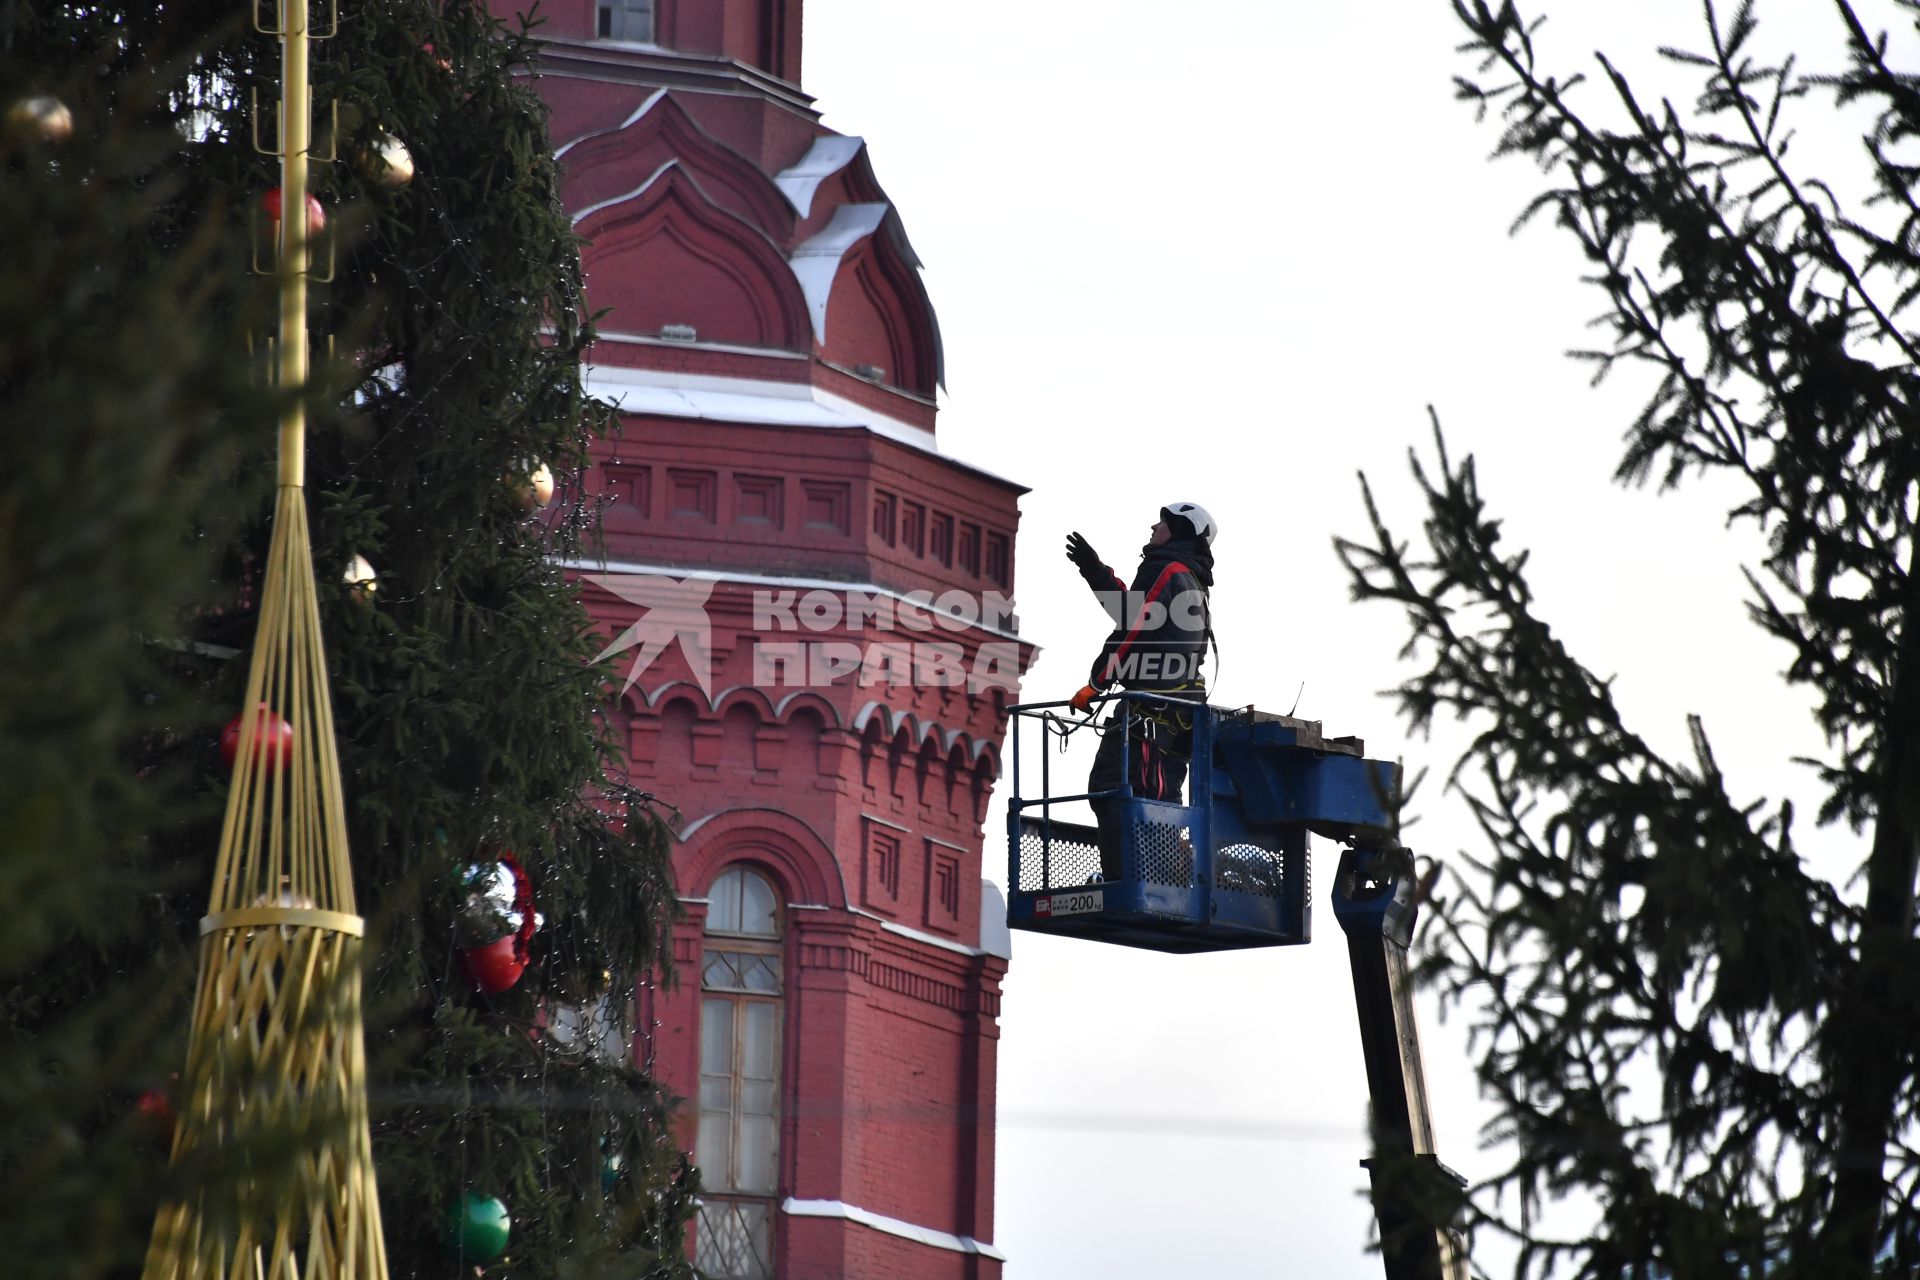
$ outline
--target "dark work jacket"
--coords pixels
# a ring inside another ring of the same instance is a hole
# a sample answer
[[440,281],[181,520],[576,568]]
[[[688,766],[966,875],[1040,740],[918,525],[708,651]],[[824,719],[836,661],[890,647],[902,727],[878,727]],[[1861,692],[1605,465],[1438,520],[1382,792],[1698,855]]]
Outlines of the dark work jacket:
[[1104,564],[1081,572],[1116,623],[1091,670],[1089,683],[1103,690],[1116,683],[1133,690],[1203,689],[1201,670],[1211,632],[1208,592],[1214,579],[1211,548],[1197,538],[1176,538],[1162,545],[1143,548],[1143,559],[1130,586]]

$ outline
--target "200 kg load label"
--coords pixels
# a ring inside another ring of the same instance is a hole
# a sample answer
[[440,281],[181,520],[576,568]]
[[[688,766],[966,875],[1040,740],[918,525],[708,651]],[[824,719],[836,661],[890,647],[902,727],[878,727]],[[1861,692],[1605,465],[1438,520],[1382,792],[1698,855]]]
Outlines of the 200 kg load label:
[[1104,889],[1092,889],[1054,894],[1050,896],[1036,898],[1034,905],[1034,915],[1041,917],[1051,917],[1101,912],[1104,908]]

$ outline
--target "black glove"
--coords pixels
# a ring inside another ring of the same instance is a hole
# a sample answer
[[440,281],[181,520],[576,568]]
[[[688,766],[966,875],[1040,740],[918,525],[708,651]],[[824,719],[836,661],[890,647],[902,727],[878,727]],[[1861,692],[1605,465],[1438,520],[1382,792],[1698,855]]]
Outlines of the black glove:
[[1085,574],[1091,574],[1104,568],[1104,564],[1085,538],[1076,531],[1068,535],[1066,545],[1066,553],[1069,560]]

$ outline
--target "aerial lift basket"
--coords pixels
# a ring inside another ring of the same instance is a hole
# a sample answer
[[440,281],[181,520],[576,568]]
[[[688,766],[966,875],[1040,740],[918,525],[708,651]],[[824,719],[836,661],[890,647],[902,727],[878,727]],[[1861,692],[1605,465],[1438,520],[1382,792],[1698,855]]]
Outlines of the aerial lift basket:
[[[1011,927],[1169,952],[1198,952],[1305,943],[1311,939],[1310,831],[1350,844],[1372,845],[1391,838],[1399,766],[1364,758],[1357,739],[1326,739],[1316,723],[1244,709],[1217,708],[1157,694],[1128,692],[1102,698],[1116,710],[1100,725],[1069,719],[1063,702],[1021,704],[1010,708],[1014,790],[1009,802],[1009,923]],[[1152,800],[1133,793],[1127,761],[1140,746],[1132,730],[1139,718],[1158,713],[1193,717],[1193,738],[1186,803]],[[1093,794],[1073,786],[1056,795],[1052,747],[1072,732],[1123,734],[1122,786]],[[1088,800],[1114,803],[1117,875],[1103,875],[1097,827],[1064,816],[1065,806]],[[1038,732],[1041,794],[1023,796],[1020,760]]]

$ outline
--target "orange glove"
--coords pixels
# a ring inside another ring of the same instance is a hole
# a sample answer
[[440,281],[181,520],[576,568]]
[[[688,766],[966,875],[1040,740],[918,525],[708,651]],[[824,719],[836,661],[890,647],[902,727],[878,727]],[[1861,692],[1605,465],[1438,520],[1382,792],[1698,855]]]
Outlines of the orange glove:
[[1096,687],[1090,684],[1081,688],[1070,700],[1070,705],[1072,710],[1084,715],[1092,714],[1091,709],[1091,701],[1102,692]]

